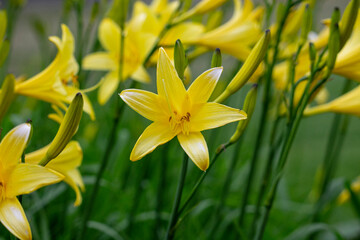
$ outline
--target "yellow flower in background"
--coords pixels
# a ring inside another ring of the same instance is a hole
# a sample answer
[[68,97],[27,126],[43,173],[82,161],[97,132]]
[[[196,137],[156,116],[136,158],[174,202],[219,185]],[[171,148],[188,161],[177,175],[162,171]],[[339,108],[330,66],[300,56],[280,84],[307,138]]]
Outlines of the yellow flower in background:
[[[80,173],[78,168],[81,164],[83,157],[83,153],[81,147],[77,141],[70,141],[62,152],[55,158],[49,162],[46,166],[47,169],[51,169],[62,174],[66,178],[62,179],[71,187],[72,187],[76,194],[76,199],[74,205],[77,206],[81,204],[82,198],[80,190],[84,192],[84,184]],[[49,147],[49,145],[38,150],[28,154],[26,154],[25,159],[26,163],[33,164],[37,165],[44,157]]]
[[[346,189],[342,191],[338,197],[337,202],[339,203],[337,204],[342,204],[346,202],[350,199],[350,194],[348,190]],[[352,182],[351,186],[351,190],[354,192],[359,192],[360,190],[360,177],[359,177],[353,182]]]
[[[81,92],[78,88],[77,79],[78,65],[73,55],[74,53],[74,39],[72,33],[66,25],[62,24],[61,26],[62,30],[62,39],[55,36],[49,37],[50,41],[56,45],[58,52],[52,63],[43,71],[29,79],[22,81],[17,81],[15,88],[15,93],[35,98],[54,104],[66,110],[66,104],[70,104],[76,93]],[[91,103],[85,94],[83,94],[84,102],[84,111],[89,114],[92,120],[96,118]]]
[[198,3],[192,8],[186,12],[182,14],[173,21],[178,22],[180,22],[190,18],[196,15],[203,14],[204,14],[212,10],[213,10],[222,5],[229,0],[203,0]]
[[313,115],[322,113],[327,112],[332,112],[348,114],[356,115],[356,116],[360,117],[360,86],[359,86],[354,89],[339,97],[328,103],[320,105],[310,108],[306,109],[304,113],[306,115]]
[[64,176],[50,169],[41,166],[20,162],[21,156],[28,142],[31,131],[31,125],[26,123],[18,126],[11,130],[0,143],[0,221],[13,235],[22,240],[32,239],[31,230],[27,218],[21,205],[17,198],[17,196],[30,193],[44,186],[59,182],[63,179]]
[[246,113],[240,110],[228,107],[224,105],[212,102],[207,102],[214,89],[222,71],[222,68],[213,68],[205,72],[198,77],[187,90],[178,76],[174,67],[164,49],[160,48],[157,69],[157,86],[158,94],[136,89],[129,89],[121,92],[120,97],[132,108],[139,113],[154,122],[146,128],[136,143],[130,155],[130,160],[135,161],[140,159],[149,153],[153,151],[156,147],[169,141],[177,135],[180,144],[189,157],[200,169],[204,171],[208,168],[209,162],[209,156],[206,143],[201,131],[222,126],[228,123],[246,119]]
[[351,37],[348,40],[343,48],[337,56],[335,66],[333,70],[333,73],[337,74],[356,81],[360,82],[360,12],[359,10],[357,17],[353,30]]
[[[151,6],[149,6],[142,2],[138,1],[134,4],[133,16],[131,20],[132,26],[133,31],[144,32],[152,35],[157,37],[164,28],[169,21],[172,13],[175,11],[178,2],[172,2],[172,4],[164,4],[168,1],[162,1],[163,6],[164,10],[160,11],[159,10],[155,11],[155,3],[159,5],[158,1],[153,2]],[[163,46],[169,56],[173,57],[173,52],[174,48],[169,46],[174,46],[176,40],[179,39],[183,42],[191,42],[196,40],[205,30],[205,28],[202,24],[193,22],[183,22],[171,27],[160,40],[159,46]],[[152,56],[150,62],[154,64],[156,63],[158,57],[156,52]]]
[[260,20],[263,14],[263,9],[261,7],[254,9],[252,2],[249,0],[245,0],[243,6],[239,0],[234,0],[234,12],[232,18],[227,22],[219,27],[212,30],[201,35],[195,39],[187,41],[182,40],[183,44],[187,44],[203,46],[212,49],[220,48],[223,53],[226,53],[231,55],[242,61],[244,61],[249,54],[252,46],[256,43],[261,36],[262,32]]
[[[105,18],[100,23],[98,35],[100,41],[103,47],[106,51],[92,53],[86,56],[83,60],[83,68],[89,70],[108,71],[99,89],[98,96],[98,100],[100,104],[105,104],[116,90],[120,82],[119,76],[120,54],[120,35],[121,31],[119,26],[114,21],[109,18]],[[143,66],[143,62],[151,49],[155,41],[155,36],[146,33],[133,31],[132,25],[136,22],[130,22],[125,29],[126,33],[124,45],[123,79],[125,80],[129,77],[141,82],[149,82],[150,78],[147,72]]]
[[[334,68],[332,72],[350,79],[360,82],[360,13],[358,13],[356,21],[350,38],[349,38],[344,46],[340,51],[337,56],[336,61]],[[276,65],[274,69],[273,76],[275,83],[275,87],[281,90],[285,89],[288,85],[289,61],[285,61],[281,63]],[[309,72],[310,64],[308,48],[304,48],[302,52],[297,61],[297,64],[295,70],[295,80],[297,80],[305,75]],[[328,42],[329,34],[329,30],[327,24],[324,30],[321,31],[317,38],[314,42],[316,49],[320,49],[326,46]],[[288,54],[290,56],[296,52],[292,52],[294,53]],[[325,21],[326,25],[329,21]]]

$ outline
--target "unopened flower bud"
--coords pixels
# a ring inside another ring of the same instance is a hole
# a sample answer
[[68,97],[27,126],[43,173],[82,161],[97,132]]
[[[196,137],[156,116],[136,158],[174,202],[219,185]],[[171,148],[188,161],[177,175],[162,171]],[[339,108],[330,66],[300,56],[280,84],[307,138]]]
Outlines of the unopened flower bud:
[[7,75],[2,85],[1,91],[0,94],[0,121],[1,121],[6,113],[12,102],[14,96],[15,78],[12,74],[8,74],[10,75]]
[[50,145],[43,160],[38,164],[44,166],[50,161],[59,155],[63,150],[69,142],[78,129],[79,123],[81,119],[83,108],[83,98],[81,93],[77,93],[70,105],[66,113],[57,133]]
[[220,67],[222,66],[222,59],[221,52],[219,48],[216,48],[213,54],[211,64],[211,68]]
[[301,31],[300,42],[301,45],[305,43],[307,40],[308,35],[311,30],[312,26],[312,8],[311,10],[309,5],[308,3],[305,7],[304,17],[303,19]]
[[351,0],[347,6],[344,12],[339,24],[340,28],[340,49],[344,46],[346,42],[349,38],[353,30],[354,25],[358,14],[359,6],[359,0]]
[[340,49],[340,34],[339,27],[337,23],[335,23],[331,30],[329,38],[328,47],[327,69],[327,74],[325,75],[330,75],[331,72],[335,65],[337,55]]
[[317,54],[316,49],[313,43],[311,41],[309,44],[309,54],[311,63],[314,63],[316,59]]
[[224,91],[215,101],[216,102],[221,103],[234,93],[244,86],[256,70],[259,65],[263,59],[266,53],[268,45],[270,41],[271,36],[270,35],[270,30],[266,30],[264,34],[252,50],[250,54],[245,61],[243,65]]
[[256,102],[258,85],[256,83],[250,90],[247,95],[245,99],[243,107],[243,111],[247,113],[247,119],[243,120],[244,121],[239,121],[236,131],[230,139],[229,143],[231,144],[237,141],[243,133],[247,126],[251,118],[255,108]]
[[175,44],[174,51],[174,62],[175,68],[177,72],[180,79],[184,80],[184,73],[186,68],[188,64],[188,60],[183,46],[180,40],[178,39]]

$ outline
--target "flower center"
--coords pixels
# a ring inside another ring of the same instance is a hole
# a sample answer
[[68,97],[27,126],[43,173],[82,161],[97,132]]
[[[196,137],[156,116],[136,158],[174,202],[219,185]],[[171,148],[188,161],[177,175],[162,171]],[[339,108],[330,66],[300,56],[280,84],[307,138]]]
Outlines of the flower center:
[[185,112],[187,113],[183,115],[182,114],[178,114],[175,110],[174,113],[173,111],[174,115],[169,117],[169,121],[171,130],[175,132],[181,132],[184,134],[188,135],[190,130],[190,119],[191,115],[189,112]]

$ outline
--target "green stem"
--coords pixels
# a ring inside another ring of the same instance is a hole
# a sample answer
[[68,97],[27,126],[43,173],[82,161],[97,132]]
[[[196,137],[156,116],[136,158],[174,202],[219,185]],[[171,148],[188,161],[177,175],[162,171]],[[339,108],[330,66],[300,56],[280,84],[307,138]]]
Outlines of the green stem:
[[80,230],[78,239],[86,239],[85,236],[87,227],[87,223],[91,215],[98,191],[100,186],[100,182],[103,174],[107,166],[110,159],[110,156],[115,145],[116,140],[117,136],[117,129],[119,121],[120,121],[125,104],[120,99],[117,99],[116,110],[109,136],[104,155],[102,159],[100,167],[97,173],[95,182],[89,200],[88,204],[85,206],[83,219],[82,224]]
[[158,186],[157,195],[155,212],[155,221],[153,233],[154,233],[153,238],[154,239],[159,239],[159,231],[161,224],[161,212],[163,204],[164,189],[166,184],[166,177],[167,165],[168,147],[163,147],[161,156],[161,160],[160,167],[161,165],[160,171],[159,188]]
[[265,85],[263,99],[263,107],[261,115],[261,119],[260,124],[258,130],[257,138],[255,143],[254,150],[250,164],[250,168],[246,183],[244,190],[243,197],[240,207],[239,223],[240,227],[243,225],[245,214],[245,210],[248,200],[253,181],[254,174],[257,164],[259,151],[262,141],[265,130],[265,128],[267,117],[267,113],[270,100],[271,92],[270,94],[271,86],[272,74],[274,67],[276,63],[278,53],[278,49],[281,38],[281,33],[290,10],[292,5],[291,0],[288,0],[285,12],[282,19],[281,18],[280,24],[278,30],[276,34],[276,41],[274,47],[274,51],[271,63],[268,66],[265,79]]
[[[278,186],[282,176],[289,152],[290,150],[296,134],[305,109],[309,101],[317,88],[310,89],[311,84],[314,78],[315,69],[312,65],[311,70],[310,77],[304,92],[304,97],[298,105],[298,111],[294,112],[295,117],[294,121],[288,124],[288,128],[287,132],[285,136],[285,143],[282,147],[276,171],[277,175],[275,176],[274,183],[268,196],[265,205],[265,213],[261,221],[260,226],[256,234],[255,239],[258,240],[262,239],[267,223],[269,216],[271,210],[274,202]],[[316,87],[320,87],[323,83],[324,84],[329,76],[326,76],[326,78],[322,79]]]
[[[110,159],[111,154],[115,145],[117,138],[117,128],[121,118],[125,104],[118,96],[117,98],[114,116],[109,138],[106,147],[101,163],[100,167],[97,173],[96,178],[89,202],[85,207],[84,212],[83,220],[80,228],[78,240],[79,239],[81,240],[85,238],[86,234],[87,227],[87,223],[91,215],[92,211],[100,185],[101,179]],[[119,82],[122,83],[124,79],[123,78],[123,70],[124,48],[125,50],[124,41],[125,35],[124,30],[124,26],[126,17],[127,1],[123,0],[123,16],[122,20],[120,24],[122,26],[121,31],[120,51],[119,76]],[[119,86],[118,93],[121,89],[121,83]]]
[[[312,222],[315,222],[319,220],[319,215],[324,203],[323,199],[328,188],[330,181],[334,174],[337,165],[338,159],[347,129],[348,125],[348,118],[340,114],[336,114],[333,119],[326,148],[324,157],[323,161],[321,165],[321,173],[319,182],[320,182],[319,196],[315,208],[314,214],[312,218]],[[341,96],[350,90],[351,84],[350,79],[345,81]]]
[[168,226],[166,235],[166,239],[169,240],[174,238],[175,234],[175,229],[173,229],[177,221],[178,217],[180,214],[178,210],[179,208],[185,180],[187,169],[188,161],[188,157],[185,152],[184,155],[184,159],[183,157],[182,167],[178,184],[176,192],[175,200],[174,201],[170,220]]
[[84,0],[79,0],[74,3],[75,4],[75,8],[77,24],[77,31],[76,46],[78,50],[77,55],[77,61],[79,66],[79,70],[78,72],[79,76],[82,70],[82,63],[83,47],[82,42],[83,44],[83,16]]
[[225,202],[229,193],[230,189],[231,182],[237,162],[239,161],[239,155],[242,144],[244,137],[242,137],[237,143],[234,150],[230,164],[230,165],[227,172],[225,176],[226,176],[220,196],[220,200],[216,208],[213,218],[215,220],[210,232],[209,236],[208,234],[208,239],[211,239],[215,235],[217,228],[220,225],[218,224],[221,219],[221,211],[225,205]]
[[187,206],[190,202],[194,196],[198,189],[202,183],[204,179],[215,163],[219,156],[227,147],[231,145],[232,144],[226,143],[228,144],[223,144],[216,153],[212,160],[211,161],[209,166],[207,170],[204,172],[202,174],[196,183],[188,196],[184,202],[184,203],[180,209],[178,214],[181,215],[181,213],[185,210]]
[[149,164],[151,160],[149,155],[145,160],[145,164],[141,169],[140,173],[134,187],[136,188],[136,190],[133,198],[134,200],[128,216],[128,223],[129,221],[127,232],[129,237],[131,233],[133,228],[134,217],[138,208],[140,205],[141,196],[144,192],[143,184],[141,184],[144,180],[148,178],[149,168]]
[[271,144],[270,151],[266,164],[265,171],[263,172],[263,176],[260,189],[259,194],[257,197],[255,211],[253,219],[250,230],[250,232],[249,236],[253,236],[254,232],[255,232],[256,226],[257,221],[260,214],[260,210],[261,204],[263,201],[264,197],[269,185],[272,174],[271,175],[272,171],[274,162],[274,158],[279,145],[280,145],[282,139],[280,136],[279,140],[275,141],[275,137],[278,130],[278,126],[279,124],[280,118],[278,117],[275,122],[273,126],[273,127],[270,140],[270,146]]
[[[338,133],[341,129],[340,128],[340,123],[343,117],[342,115],[338,114],[336,114],[333,121],[331,128],[330,134],[327,145],[326,152],[325,156],[323,160],[323,164],[325,172],[324,177],[322,180],[320,195],[323,195],[327,189],[330,181],[333,175],[333,172],[336,165],[337,159],[338,158],[333,157],[336,153],[336,148],[335,146]],[[341,96],[342,95],[349,91],[351,85],[351,81],[350,80],[346,80],[343,89]],[[343,127],[343,134],[345,134],[347,127],[347,122],[345,121],[346,125],[345,130]],[[339,143],[337,144],[343,144],[341,143],[337,142]],[[340,142],[343,142],[343,138],[342,141]]]

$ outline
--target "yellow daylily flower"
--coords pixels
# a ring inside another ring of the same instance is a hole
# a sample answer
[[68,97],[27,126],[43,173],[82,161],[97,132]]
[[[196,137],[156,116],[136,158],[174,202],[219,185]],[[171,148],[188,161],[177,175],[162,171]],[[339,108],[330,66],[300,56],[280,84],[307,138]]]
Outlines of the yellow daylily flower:
[[219,27],[200,35],[198,38],[187,41],[182,40],[183,44],[187,44],[203,46],[211,49],[220,48],[222,52],[232,55],[242,61],[244,61],[251,51],[251,46],[255,44],[262,35],[261,25],[259,20],[263,14],[263,9],[261,7],[254,9],[252,2],[249,0],[245,0],[243,7],[240,0],[234,0],[234,12],[232,18],[227,22]]
[[[77,80],[78,64],[74,57],[74,38],[70,30],[66,25],[62,24],[61,26],[62,30],[62,39],[55,36],[49,37],[50,41],[56,45],[58,52],[52,63],[44,70],[31,78],[24,81],[17,81],[15,88],[15,93],[39,99],[56,105],[66,110],[66,104],[69,104],[77,93],[82,91],[77,88]],[[84,102],[84,111],[88,113],[93,121],[96,118],[90,101],[85,94],[83,94]]]
[[4,138],[0,144],[0,221],[13,235],[22,240],[32,239],[31,229],[23,209],[17,198],[17,196],[30,193],[44,186],[59,182],[63,179],[63,175],[52,170],[36,165],[20,162],[21,156],[28,142],[31,131],[31,124],[25,123],[13,128]]
[[352,90],[341,96],[328,103],[320,105],[310,108],[306,109],[304,113],[306,115],[312,115],[327,112],[332,112],[348,114],[356,115],[356,116],[360,117],[360,85]]
[[[82,179],[81,174],[78,169],[81,164],[83,157],[83,153],[81,147],[77,141],[70,141],[61,153],[55,158],[49,162],[46,166],[47,169],[51,169],[62,174],[66,178],[62,179],[75,191],[76,195],[76,199],[73,205],[77,206],[81,204],[82,198],[80,190],[84,191],[85,187]],[[37,165],[44,157],[50,145],[49,145],[31,153],[25,155],[25,159],[26,163],[33,164]]]
[[228,123],[246,119],[246,113],[240,110],[228,107],[224,105],[212,102],[207,102],[214,89],[222,71],[222,67],[213,68],[205,72],[198,77],[187,90],[178,76],[174,66],[167,55],[164,49],[160,47],[157,68],[157,94],[142,90],[134,89],[123,90],[119,96],[132,108],[140,114],[154,122],[146,128],[136,143],[130,155],[130,160],[135,161],[140,159],[149,153],[153,151],[156,147],[169,141],[177,135],[180,144],[189,157],[201,170],[205,171],[209,165],[209,156],[206,143],[201,131],[222,126]]
[[[114,21],[109,18],[106,18],[101,21],[99,28],[99,39],[106,52],[98,52],[87,55],[83,60],[83,69],[94,70],[109,71],[100,86],[98,96],[98,100],[100,104],[105,104],[111,96],[116,90],[119,84],[120,46],[120,35],[121,31],[119,26]],[[134,31],[132,26],[136,24],[136,21],[132,21],[126,28],[126,33],[124,45],[123,79],[125,80],[130,76],[135,80],[142,82],[149,82],[150,78],[142,63],[151,49],[157,37],[147,33]]]

